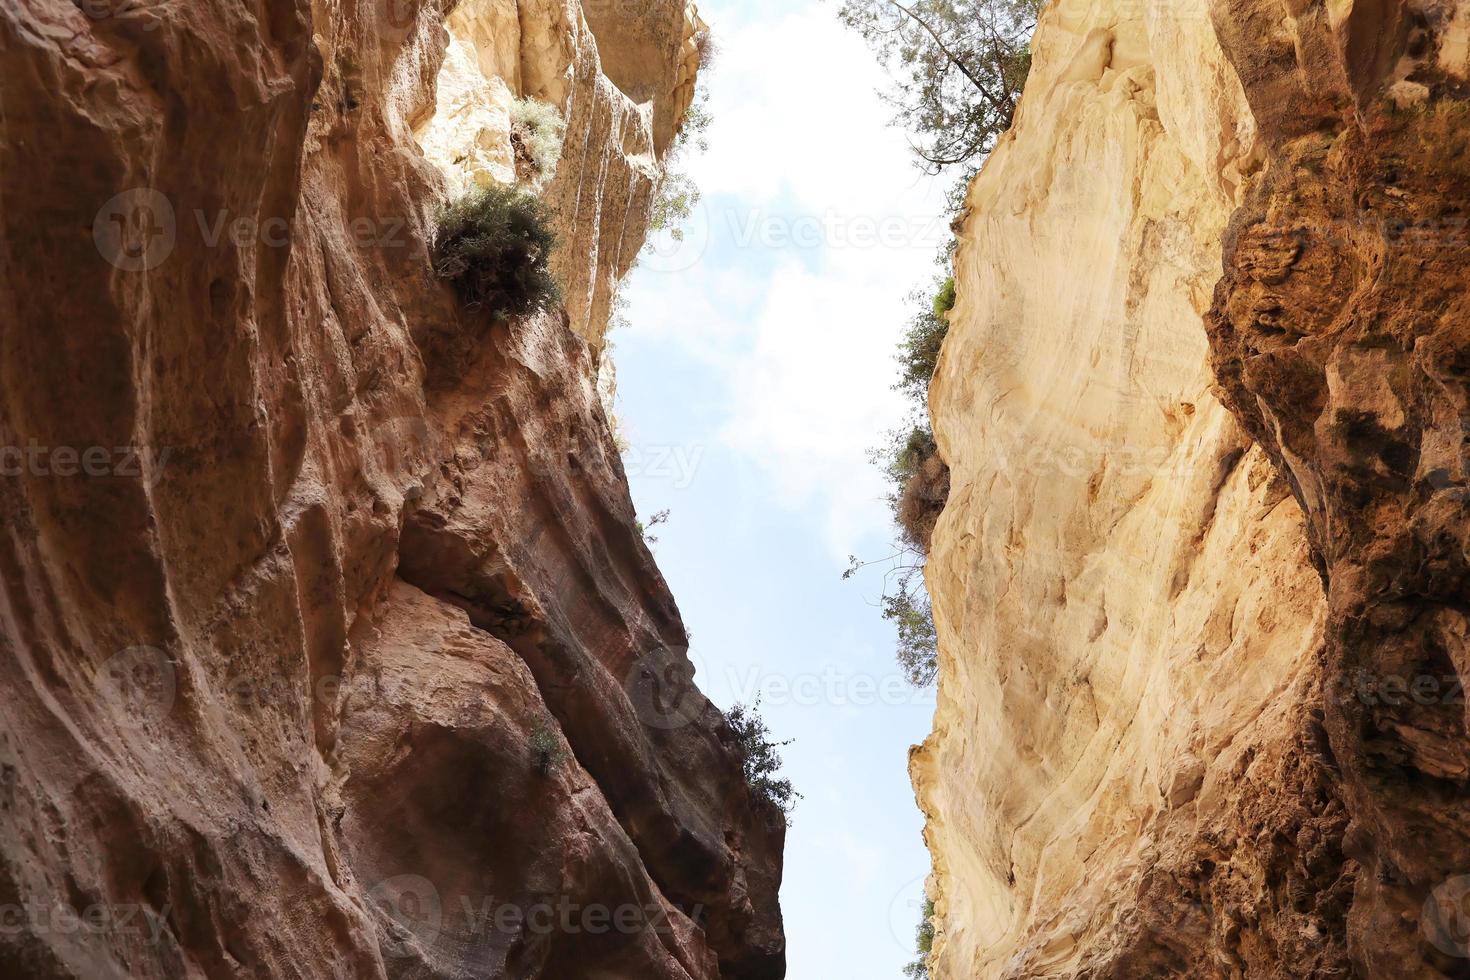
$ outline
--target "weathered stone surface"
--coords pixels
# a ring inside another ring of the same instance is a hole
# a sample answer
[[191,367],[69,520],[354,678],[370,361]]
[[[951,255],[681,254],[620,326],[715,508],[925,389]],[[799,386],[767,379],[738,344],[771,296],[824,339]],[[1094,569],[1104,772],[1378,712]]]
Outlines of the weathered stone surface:
[[693,98],[700,58],[695,36],[706,29],[695,7],[671,0],[649,3],[577,2],[573,0],[463,0],[447,20],[451,52],[439,77],[437,106],[414,119],[420,141],[456,193],[473,184],[514,179],[510,124],[505,110],[511,99],[523,96],[551,103],[567,122],[564,161],[543,195],[557,212],[561,244],[553,266],[566,291],[566,305],[574,330],[601,350],[622,277],[629,271],[644,241],[661,163]]
[[[1463,976],[1470,967],[1470,942],[1463,905],[1470,874],[1470,750],[1462,685],[1470,669],[1465,617],[1470,610],[1470,491],[1467,444],[1470,433],[1470,107],[1462,42],[1467,4],[1366,4],[1299,17],[1278,40],[1305,53],[1299,66],[1254,56],[1265,8],[1239,1],[1215,10],[1225,48],[1237,66],[1260,125],[1269,165],[1226,235],[1225,270],[1209,320],[1215,367],[1228,403],[1283,472],[1307,514],[1308,535],[1328,596],[1326,677],[1347,696],[1329,700],[1325,721],[1349,816],[1346,853],[1361,866],[1346,927],[1353,962],[1367,976]],[[1285,113],[1283,101],[1305,110]]]
[[[523,3],[518,40],[494,35],[475,57],[520,59],[508,93],[562,91],[580,142],[560,168],[565,275],[591,298],[571,314],[489,324],[463,312],[430,267],[431,216],[449,186],[414,138],[435,112],[453,2],[97,4],[20,0],[0,10],[0,516],[0,974],[31,977],[325,976],[778,977],[785,973],[778,890],[784,823],[749,797],[728,727],[689,682],[679,614],[638,533],[620,462],[597,394],[594,310],[642,240],[644,213],[617,165],[657,174],[585,93],[609,90],[579,6]],[[668,52],[647,104],[626,108],[646,133],[668,132],[685,82],[685,5],[652,0],[639,21]],[[562,906],[643,915],[607,932],[497,922],[494,912]],[[64,927],[80,913],[108,917],[91,929]]]
[[942,680],[935,732],[911,765],[933,852],[940,927],[934,963],[939,977],[1463,976],[1470,957],[1462,900],[1470,892],[1466,788],[1470,759],[1464,716],[1466,545],[1466,148],[1464,4],[1295,4],[1290,9],[1251,0],[1139,5],[1062,1],[1043,12],[1033,71],[1018,119],[971,188],[957,259],[959,300],[931,396],[937,439],[954,481],[927,571],[941,637]]
[[1017,123],[974,184],[960,231],[959,302],[931,397],[938,441],[955,483],[928,569],[942,640],[943,675],[935,734],[913,759],[916,788],[928,818],[941,925],[935,964],[941,977],[1314,975],[1343,967],[1341,913],[1351,878],[1339,851],[1345,819],[1320,736],[1322,599],[1301,531],[1302,516],[1284,484],[1214,396],[1202,317],[1219,274],[1222,231],[1259,165],[1254,119],[1201,4],[1135,5],[1060,2],[1043,13],[1033,72]]

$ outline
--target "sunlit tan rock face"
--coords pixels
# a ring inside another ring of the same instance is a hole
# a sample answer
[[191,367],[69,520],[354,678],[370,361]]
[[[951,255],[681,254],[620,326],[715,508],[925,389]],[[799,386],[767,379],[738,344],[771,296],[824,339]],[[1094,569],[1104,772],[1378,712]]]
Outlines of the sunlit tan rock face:
[[927,571],[941,637],[942,676],[935,732],[911,760],[915,786],[928,820],[940,930],[934,961],[938,977],[1462,976],[1469,950],[1460,900],[1470,894],[1465,719],[1465,362],[1465,8],[1310,4],[1287,18],[1278,5],[1240,0],[1141,5],[1063,0],[1042,14],[1034,67],[1018,119],[973,184],[959,229],[958,304],[930,397],[937,439],[954,481]]
[[[576,3],[243,2],[100,5],[24,0],[0,8],[0,697],[0,974],[9,977],[315,977],[778,978],[785,974],[779,891],[784,820],[747,791],[729,726],[689,682],[685,628],[641,536],[597,388],[599,309],[642,240],[649,187],[689,93],[697,16],[676,0],[582,10]],[[497,176],[504,149],[488,136],[511,97],[536,93],[568,116],[568,152],[546,194],[557,207],[570,311],[498,324],[463,310],[430,265],[431,214],[452,190],[449,134],[437,85],[447,66],[501,96],[460,106],[487,122],[465,129],[464,155]]]
[[445,24],[451,40],[437,84],[437,105],[413,116],[414,128],[427,156],[440,168],[453,191],[514,177],[514,160],[508,111],[512,99],[526,97],[554,105],[566,120],[565,165],[548,178],[545,196],[561,215],[562,243],[554,267],[565,288],[573,329],[601,349],[620,283],[642,247],[662,158],[692,100],[699,61],[696,36],[707,28],[694,7],[669,0],[647,4],[591,0],[581,7],[566,0],[462,0]]

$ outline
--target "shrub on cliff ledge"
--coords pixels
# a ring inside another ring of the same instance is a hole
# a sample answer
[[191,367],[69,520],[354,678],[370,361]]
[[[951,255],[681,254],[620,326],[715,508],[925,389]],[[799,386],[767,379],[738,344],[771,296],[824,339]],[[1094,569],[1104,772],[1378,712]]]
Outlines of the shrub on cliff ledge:
[[529,741],[535,770],[542,776],[546,776],[567,760],[567,754],[563,747],[555,724],[548,721],[537,726],[534,730]]
[[744,776],[753,793],[759,798],[772,804],[789,817],[801,795],[795,791],[789,779],[777,777],[783,763],[778,749],[792,743],[771,741],[769,729],[759,714],[759,697],[752,705],[736,704],[726,715],[727,722],[741,746]]
[[921,912],[921,922],[916,932],[916,946],[917,958],[903,969],[904,975],[912,980],[929,980],[930,974],[928,967],[928,961],[932,951],[935,934],[933,921],[934,911],[934,903],[926,897]]
[[950,496],[950,469],[940,455],[928,421],[928,393],[956,299],[954,277],[940,279],[932,299],[916,292],[913,298],[924,301],[924,307],[911,323],[899,347],[900,380],[893,387],[909,396],[913,403],[910,426],[890,432],[889,443],[870,452],[871,461],[882,468],[893,489],[888,498],[899,533],[892,556],[868,563],[853,557],[843,578],[851,578],[872,565],[887,565],[880,602],[883,617],[894,624],[897,632],[897,659],[909,682],[918,687],[928,687],[938,676],[937,632],[922,575],[936,525]]
[[549,257],[556,244],[549,212],[539,198],[511,186],[497,185],[472,190],[440,211],[434,245],[434,266],[437,276],[452,281],[467,308],[486,310],[493,318],[523,316],[555,306],[561,301],[561,291],[548,267]]
[[892,499],[895,518],[907,543],[926,555],[929,551],[934,530],[947,502],[950,490],[950,470],[941,457],[931,432],[926,428],[916,427],[910,434],[904,446],[899,450],[890,470],[890,475],[898,489]]
[[566,124],[556,107],[531,97],[518,99],[510,106],[511,142],[514,150],[517,179],[535,187],[545,184],[554,173],[561,156],[565,135]]
[[684,228],[691,218],[702,197],[701,191],[682,166],[688,154],[707,152],[707,134],[712,118],[708,110],[708,91],[701,81],[694,98],[681,121],[673,144],[664,161],[664,170],[656,187],[649,225],[650,232],[667,232],[675,242],[683,242]]
[[[950,276],[942,282],[932,300],[932,306],[926,306],[911,321],[899,346],[900,379],[894,388],[909,395],[920,409],[925,409],[928,390],[936,369],[941,348],[949,327],[949,316],[956,299],[954,277]],[[924,294],[916,292],[911,298],[923,302]]]
[[918,291],[911,298],[922,305],[905,332],[898,349],[900,376],[894,388],[910,397],[916,421],[907,432],[901,429],[892,433],[892,441],[885,449],[875,452],[873,460],[881,465],[895,489],[889,500],[907,543],[927,555],[934,527],[949,495],[949,469],[940,456],[928,423],[928,393],[949,328],[949,317],[957,299],[953,275],[937,281],[932,298]]

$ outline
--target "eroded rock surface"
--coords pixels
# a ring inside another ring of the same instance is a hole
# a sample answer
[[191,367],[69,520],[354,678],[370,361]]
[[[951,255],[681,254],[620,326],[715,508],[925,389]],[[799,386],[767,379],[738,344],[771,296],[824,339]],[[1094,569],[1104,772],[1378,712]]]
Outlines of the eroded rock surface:
[[[651,182],[690,89],[692,13],[681,2],[652,0],[608,38],[577,3],[251,2],[105,5],[23,0],[0,10],[0,515],[0,974],[31,977],[782,977],[785,968],[778,891],[784,820],[750,798],[724,718],[692,687],[679,612],[643,543],[596,385],[601,314],[643,235]],[[452,186],[418,141],[441,107],[435,93],[455,22],[492,24],[462,47],[513,96],[537,93],[569,117],[568,151],[547,194],[557,209],[570,311],[494,324],[463,311],[429,264],[433,211]],[[631,97],[602,68],[632,40],[666,53]]]
[[527,97],[557,106],[567,124],[563,160],[543,194],[562,216],[563,245],[552,262],[566,293],[566,307],[574,329],[600,350],[621,282],[643,246],[661,161],[693,99],[700,58],[696,37],[708,29],[693,5],[669,0],[629,3],[593,0],[581,5],[563,0],[462,0],[448,17],[449,51],[438,81],[436,105],[418,110],[411,118],[417,136],[454,191],[490,181],[506,182],[515,171],[508,108],[513,97]]
[[[1034,66],[1017,121],[975,181],[959,228],[958,303],[930,398],[937,440],[954,482],[927,569],[941,640],[942,676],[935,733],[913,757],[914,784],[928,820],[940,930],[934,961],[938,977],[1466,976],[1470,943],[1458,901],[1468,893],[1464,670],[1466,244],[1465,227],[1465,8],[1454,5],[1280,5],[1246,2],[1131,4],[1061,0],[1042,13]],[[1381,695],[1419,680],[1422,697]]]
[[[1344,696],[1330,699],[1325,722],[1348,811],[1347,854],[1360,867],[1347,924],[1352,961],[1368,976],[1470,975],[1463,903],[1470,874],[1470,750],[1462,681],[1470,673],[1467,616],[1470,611],[1470,454],[1470,279],[1470,93],[1464,44],[1465,4],[1367,4],[1302,16],[1263,53],[1257,35],[1267,10],[1242,2],[1216,9],[1222,37],[1258,117],[1270,167],[1230,226],[1225,267],[1209,322],[1215,367],[1228,403],[1286,476],[1307,515],[1308,536],[1328,595],[1326,676]],[[1290,63],[1282,56],[1288,43],[1303,55]]]

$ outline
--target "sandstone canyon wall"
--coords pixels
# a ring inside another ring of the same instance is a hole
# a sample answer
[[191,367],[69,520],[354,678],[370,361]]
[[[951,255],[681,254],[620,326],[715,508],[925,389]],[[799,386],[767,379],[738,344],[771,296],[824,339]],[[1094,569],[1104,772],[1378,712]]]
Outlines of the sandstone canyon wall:
[[1042,12],[1031,75],[1017,120],[973,184],[958,228],[958,302],[930,397],[937,441],[952,470],[953,494],[936,533],[927,575],[941,638],[941,686],[934,733],[911,761],[935,867],[937,977],[1470,976],[1470,783],[1462,678],[1470,671],[1466,634],[1466,364],[1470,262],[1470,126],[1466,4],[1057,1]]
[[[778,978],[785,974],[779,891],[784,819],[749,793],[724,716],[690,686],[685,627],[641,536],[597,385],[602,336],[617,286],[642,244],[655,181],[695,84],[699,16],[680,0],[228,0],[182,3],[17,0],[0,5],[0,428],[7,469],[0,492],[0,975],[23,977],[319,977]],[[463,310],[429,261],[435,208],[458,188],[513,176],[507,105],[521,95],[551,103],[568,123],[562,163],[541,192],[555,209],[567,310],[504,323]]]

